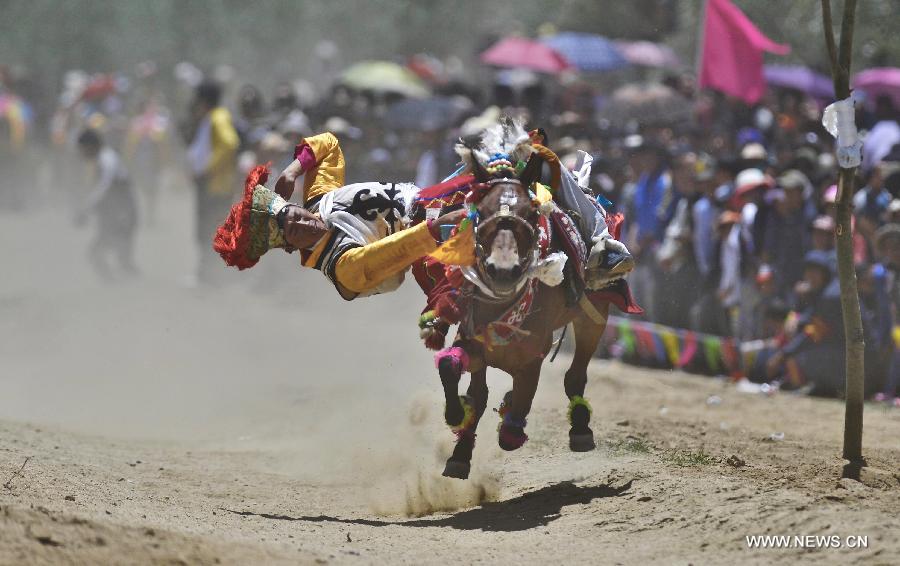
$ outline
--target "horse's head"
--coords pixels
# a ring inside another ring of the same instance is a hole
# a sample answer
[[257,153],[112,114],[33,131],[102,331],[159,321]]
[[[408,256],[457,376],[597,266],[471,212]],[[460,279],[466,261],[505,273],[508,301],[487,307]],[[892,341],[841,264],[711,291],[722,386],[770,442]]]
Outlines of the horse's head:
[[476,268],[482,280],[494,294],[500,297],[511,297],[522,288],[529,268],[536,257],[539,231],[538,226],[539,211],[529,191],[530,185],[540,174],[541,160],[534,155],[520,174],[515,175],[511,169],[508,176],[487,173],[484,169],[476,168],[476,179],[482,183],[477,188],[476,206],[479,220],[475,223]]

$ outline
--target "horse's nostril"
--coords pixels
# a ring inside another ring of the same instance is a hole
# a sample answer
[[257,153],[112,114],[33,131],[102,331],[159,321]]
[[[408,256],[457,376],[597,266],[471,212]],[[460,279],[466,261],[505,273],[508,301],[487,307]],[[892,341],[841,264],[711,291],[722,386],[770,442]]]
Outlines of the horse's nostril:
[[493,278],[497,276],[497,270],[496,266],[492,264],[488,264],[486,269],[489,276]]

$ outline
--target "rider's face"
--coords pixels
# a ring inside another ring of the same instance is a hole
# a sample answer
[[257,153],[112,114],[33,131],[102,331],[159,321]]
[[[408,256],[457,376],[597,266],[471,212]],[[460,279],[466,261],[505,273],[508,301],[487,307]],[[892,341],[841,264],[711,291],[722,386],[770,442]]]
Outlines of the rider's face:
[[301,249],[309,249],[325,235],[327,229],[322,221],[316,216],[300,206],[295,204],[288,204],[285,213],[283,227],[285,241],[294,248]]

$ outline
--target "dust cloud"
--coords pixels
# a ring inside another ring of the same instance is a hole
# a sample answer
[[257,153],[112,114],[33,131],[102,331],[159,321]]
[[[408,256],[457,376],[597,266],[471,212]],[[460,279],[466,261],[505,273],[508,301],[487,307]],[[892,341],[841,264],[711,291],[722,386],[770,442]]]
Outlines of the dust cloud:
[[62,204],[1,213],[0,231],[7,253],[0,286],[0,417],[92,435],[182,445],[184,449],[255,453],[258,468],[315,483],[365,485],[371,494],[370,508],[379,514],[416,515],[471,506],[498,497],[499,487],[489,461],[498,452],[489,421],[481,426],[486,436],[476,454],[470,482],[439,477],[453,437],[442,423],[443,399],[431,356],[420,344],[416,322],[423,300],[411,277],[397,293],[349,302],[342,301],[321,273],[299,268],[296,257],[274,250],[254,269],[242,272],[223,270],[223,284],[213,287],[187,286],[197,253],[192,233],[193,199],[187,183],[171,182],[161,194],[158,222],[140,227],[136,252],[140,276],[108,282],[98,279],[85,259],[93,228],[73,225],[71,208]]

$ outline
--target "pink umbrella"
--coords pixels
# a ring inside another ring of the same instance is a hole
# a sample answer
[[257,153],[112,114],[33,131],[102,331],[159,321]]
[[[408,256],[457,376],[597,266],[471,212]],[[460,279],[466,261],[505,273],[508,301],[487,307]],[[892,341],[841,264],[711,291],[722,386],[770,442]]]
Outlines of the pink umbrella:
[[552,48],[540,42],[520,37],[508,37],[495,44],[480,55],[480,60],[484,63],[495,66],[513,68],[523,68],[548,73],[558,73],[572,67],[568,61],[558,52]]
[[900,109],[900,68],[894,68],[885,67],[881,68],[870,68],[855,75],[852,82],[854,88],[865,92],[868,98],[872,101],[882,95],[888,95],[892,100],[895,108]]
[[629,62],[633,64],[651,67],[681,67],[681,62],[672,49],[667,46],[647,41],[617,41],[616,46],[624,58]]

